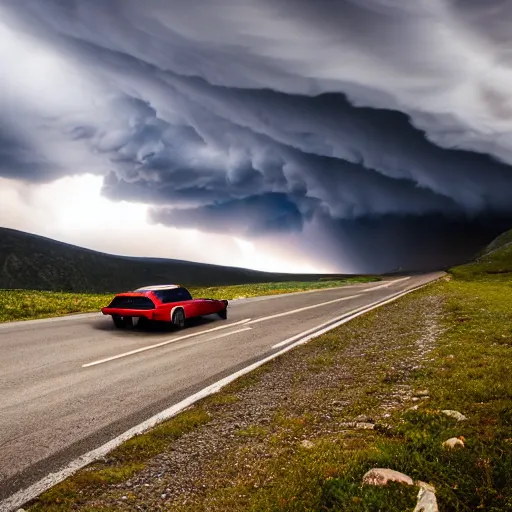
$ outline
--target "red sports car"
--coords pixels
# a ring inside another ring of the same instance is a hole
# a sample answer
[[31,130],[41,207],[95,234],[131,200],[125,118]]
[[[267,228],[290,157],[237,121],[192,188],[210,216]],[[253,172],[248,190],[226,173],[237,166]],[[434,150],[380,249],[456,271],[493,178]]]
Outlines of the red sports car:
[[133,324],[135,318],[138,322],[153,320],[171,322],[177,329],[184,329],[186,319],[205,315],[216,314],[223,319],[227,319],[227,313],[228,301],[202,298],[193,299],[187,288],[177,285],[159,285],[143,287],[131,292],[117,294],[109,305],[101,309],[103,315],[111,315],[116,328],[123,328]]

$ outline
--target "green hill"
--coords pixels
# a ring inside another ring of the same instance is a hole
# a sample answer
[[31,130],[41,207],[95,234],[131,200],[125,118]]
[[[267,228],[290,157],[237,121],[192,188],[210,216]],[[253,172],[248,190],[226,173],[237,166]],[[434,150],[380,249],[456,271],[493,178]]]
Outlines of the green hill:
[[[31,234],[0,227],[0,289],[21,289],[99,293],[133,289],[145,285],[164,283],[178,283],[187,286],[222,286],[226,285],[297,280],[316,280],[323,276],[268,273],[233,267],[228,267],[168,259],[122,257],[94,251]],[[328,276],[334,278],[343,276]]]
[[479,254],[473,262],[452,268],[451,272],[459,278],[473,278],[479,276],[489,278],[493,276],[502,276],[505,274],[512,274],[512,230],[509,230],[496,238]]

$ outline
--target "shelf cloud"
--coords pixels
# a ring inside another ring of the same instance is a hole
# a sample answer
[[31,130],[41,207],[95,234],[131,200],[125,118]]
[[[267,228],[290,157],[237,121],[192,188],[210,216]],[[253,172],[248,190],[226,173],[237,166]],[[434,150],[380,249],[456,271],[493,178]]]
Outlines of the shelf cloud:
[[[321,232],[322,246],[335,266],[337,254],[349,252],[355,270],[380,271],[398,267],[421,268],[452,263],[469,255],[512,220],[512,48],[510,34],[512,7],[504,1],[448,0],[217,0],[110,0],[0,0],[0,176],[43,184],[64,176],[92,173],[103,177],[103,194],[112,200],[150,203],[149,222],[278,241],[285,235],[301,240],[301,250],[308,251]],[[435,246],[437,257],[426,248]]]

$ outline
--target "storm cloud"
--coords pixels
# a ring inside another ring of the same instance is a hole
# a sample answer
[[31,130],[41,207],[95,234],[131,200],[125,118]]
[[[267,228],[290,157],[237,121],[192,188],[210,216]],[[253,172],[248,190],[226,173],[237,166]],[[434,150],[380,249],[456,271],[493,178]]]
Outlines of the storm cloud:
[[104,176],[103,192],[108,198],[151,203],[150,220],[168,225],[255,237],[302,236],[302,251],[312,246],[322,231],[322,248],[335,256],[347,250],[358,269],[379,271],[401,266],[428,267],[424,241],[447,258],[429,258],[437,265],[463,259],[506,225],[512,213],[512,39],[507,28],[512,21],[512,7],[503,1],[403,0],[146,0],[0,0],[0,118],[0,175],[44,183],[65,175],[91,173]]

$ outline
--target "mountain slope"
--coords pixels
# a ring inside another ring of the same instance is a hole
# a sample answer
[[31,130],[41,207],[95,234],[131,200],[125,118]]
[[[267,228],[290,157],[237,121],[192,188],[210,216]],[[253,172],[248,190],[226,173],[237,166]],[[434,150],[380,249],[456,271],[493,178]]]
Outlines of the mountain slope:
[[451,271],[459,277],[473,277],[479,274],[485,276],[498,275],[512,273],[512,230],[509,230],[496,238],[481,252],[473,262],[453,268]]
[[316,279],[321,276],[306,275],[276,274],[231,267],[227,267],[168,259],[124,257],[106,254],[59,242],[43,237],[6,228],[0,228],[0,288],[9,289],[28,289],[85,292],[113,292],[132,289],[145,285],[163,283],[178,283],[188,286],[211,286],[285,280],[301,278],[305,280]]

